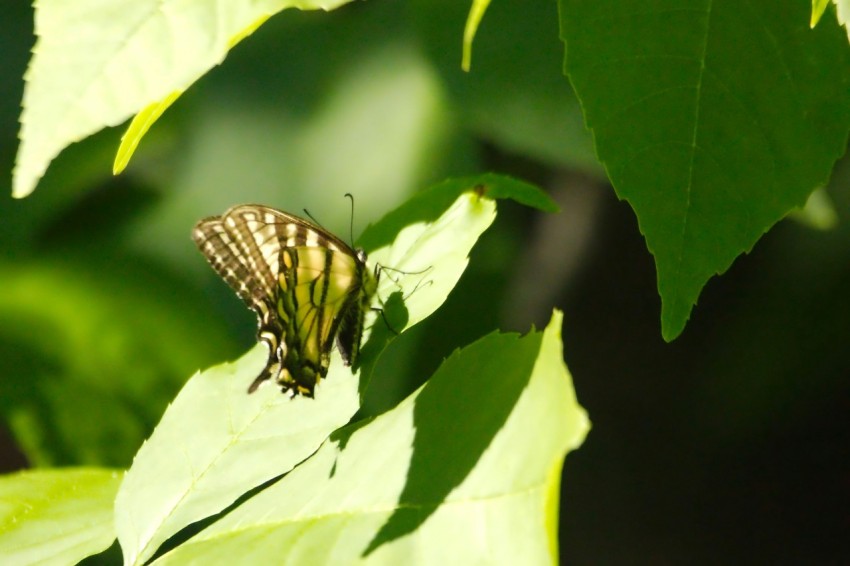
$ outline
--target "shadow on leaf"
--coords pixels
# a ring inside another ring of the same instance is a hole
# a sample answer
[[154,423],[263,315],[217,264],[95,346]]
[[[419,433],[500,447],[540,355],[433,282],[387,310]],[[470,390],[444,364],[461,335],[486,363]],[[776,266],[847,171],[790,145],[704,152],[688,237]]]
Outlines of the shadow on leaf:
[[400,495],[396,509],[369,543],[362,556],[366,557],[381,546],[416,531],[428,518],[467,477],[509,416],[528,381],[540,350],[542,334],[532,334],[519,341],[518,335],[502,335],[494,334],[463,350],[463,356],[456,353],[447,359],[416,398],[414,410],[415,435],[411,460],[405,485]]
[[381,311],[375,319],[367,340],[362,344],[358,366],[353,369],[360,371],[359,393],[362,401],[376,363],[381,353],[386,347],[407,325],[409,318],[409,314],[407,308],[404,304],[401,291],[395,291],[382,304]]

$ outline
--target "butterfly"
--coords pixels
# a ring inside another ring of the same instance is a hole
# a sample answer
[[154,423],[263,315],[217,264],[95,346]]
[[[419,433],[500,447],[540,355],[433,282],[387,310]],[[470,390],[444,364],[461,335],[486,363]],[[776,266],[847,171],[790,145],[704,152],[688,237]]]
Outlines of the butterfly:
[[285,392],[312,397],[316,384],[327,375],[334,340],[346,367],[356,364],[359,355],[365,314],[377,289],[379,271],[371,272],[366,265],[366,253],[361,249],[356,249],[312,222],[285,212],[261,205],[238,205],[227,210],[224,214],[200,220],[193,229],[193,240],[212,266],[258,316],[258,339],[267,345],[269,352],[266,366],[247,390],[252,394],[263,381],[273,379]]

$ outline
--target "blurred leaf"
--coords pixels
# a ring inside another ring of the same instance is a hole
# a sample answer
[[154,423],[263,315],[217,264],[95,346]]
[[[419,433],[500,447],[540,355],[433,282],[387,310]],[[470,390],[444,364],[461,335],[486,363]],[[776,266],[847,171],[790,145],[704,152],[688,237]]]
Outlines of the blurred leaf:
[[556,4],[548,0],[500,0],[489,6],[486,17],[475,37],[475,66],[471,72],[465,73],[457,63],[458,46],[463,38],[468,3],[451,0],[415,0],[409,3],[413,10],[414,21],[436,66],[459,109],[458,120],[473,130],[475,134],[507,150],[553,165],[577,168],[601,178],[603,172],[594,154],[590,136],[585,127],[580,106],[563,74],[563,52],[556,43],[558,14]]
[[13,176],[13,195],[23,197],[30,193],[52,159],[69,144],[80,140],[106,126],[115,126],[149,105],[162,100],[175,91],[182,92],[211,68],[222,62],[234,42],[256,27],[256,22],[287,7],[331,10],[347,0],[289,0],[233,1],[221,4],[202,1],[156,0],[79,0],[72,3],[42,1],[35,2],[35,27],[37,41],[27,73],[21,121],[20,145]]
[[54,161],[53,165],[41,182],[42,191],[28,199],[14,199],[10,193],[0,193],[0,243],[8,253],[7,259],[17,256],[31,256],[44,228],[55,221],[99,189],[107,186],[114,180],[104,166],[112,154],[116,140],[112,132],[105,131],[94,135],[82,142],[72,146]]
[[748,3],[666,2],[650,5],[638,0],[589,2],[561,0],[561,26],[567,54],[566,69],[579,96],[599,155],[620,198],[629,201],[637,215],[650,252],[655,256],[662,307],[662,335],[670,341],[681,332],[705,282],[713,275],[724,272],[739,254],[749,251],[763,233],[795,207],[802,205],[813,188],[825,182],[836,159],[845,151],[850,120],[850,56],[845,38],[833,22],[825,22],[810,31],[805,5],[785,1],[779,10],[775,2],[764,0]]
[[[359,389],[365,386],[374,364],[393,334],[374,311],[367,314],[360,365],[354,379],[339,357],[333,356],[327,378],[317,385],[314,399],[282,395],[278,387],[269,383],[250,396],[246,389],[262,370],[268,351],[260,344],[238,361],[213,368],[191,378],[137,455],[116,499],[116,527],[127,564],[140,564],[150,558],[161,544],[185,526],[221,511],[244,493],[289,470],[312,453],[335,430],[347,422],[360,405]],[[407,226],[392,245],[375,251],[370,259],[386,268],[380,277],[378,293],[386,318],[396,323],[393,311],[402,313],[401,325],[393,326],[395,333],[419,321],[440,305],[466,266],[466,256],[478,237],[495,219],[495,203],[474,193],[463,194],[434,221]],[[416,273],[394,271],[416,267]],[[150,477],[161,478],[152,486]],[[383,230],[380,222],[374,230]]]
[[115,537],[113,522],[113,500],[121,478],[120,472],[106,469],[71,468],[67,469],[28,471],[0,477],[0,551],[4,564],[48,566],[74,564],[86,557],[101,552],[110,546]]
[[545,332],[524,336],[492,334],[451,356],[424,387],[393,410],[370,421],[354,424],[336,433],[309,460],[181,546],[159,559],[155,564],[226,564],[234,562],[307,564],[363,562],[425,564],[453,563],[530,564],[557,562],[557,511],[561,470],[565,454],[581,444],[589,427],[585,411],[578,405],[562,356],[560,329],[562,317],[557,311]]
[[79,262],[49,258],[0,266],[0,347],[6,355],[0,387],[0,409],[11,422],[12,430],[31,462],[40,465],[76,463],[126,465],[188,372],[231,349],[226,331],[206,314],[205,303],[157,270],[138,262],[103,257],[83,268]]
[[812,192],[802,208],[793,210],[789,214],[789,218],[793,219],[802,223],[811,228],[819,230],[829,230],[835,228],[838,224],[839,219],[834,205],[827,192],[821,188]]
[[462,69],[467,72],[471,69],[472,48],[472,44],[480,22],[489,5],[490,0],[473,0],[464,31],[463,44]]

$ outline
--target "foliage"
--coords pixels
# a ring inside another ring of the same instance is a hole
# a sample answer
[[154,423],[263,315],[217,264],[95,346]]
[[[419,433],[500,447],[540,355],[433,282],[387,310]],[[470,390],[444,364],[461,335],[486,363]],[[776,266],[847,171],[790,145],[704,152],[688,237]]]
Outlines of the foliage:
[[[309,490],[329,495],[326,505],[348,505],[352,499],[345,495],[369,477],[377,479],[372,498],[333,513],[363,515],[351,541],[334,551],[344,562],[366,555],[404,534],[416,532],[427,541],[447,529],[458,534],[457,547],[474,556],[486,549],[466,546],[457,525],[470,523],[450,510],[459,505],[474,513],[493,514],[506,531],[493,530],[493,538],[480,544],[502,544],[514,554],[500,553],[508,563],[521,556],[542,558],[556,553],[556,527],[551,508],[557,499],[561,463],[567,450],[579,444],[587,429],[587,419],[570,388],[560,346],[561,315],[555,316],[545,334],[534,333],[523,339],[495,334],[452,356],[425,388],[387,415],[334,432],[352,418],[378,357],[393,335],[422,320],[441,304],[466,267],[468,251],[495,217],[495,204],[490,195],[554,206],[540,191],[521,183],[493,175],[447,182],[423,194],[368,230],[367,236],[378,242],[395,230],[393,241],[371,251],[371,256],[383,266],[399,265],[400,271],[383,279],[377,295],[384,297],[385,317],[370,312],[360,365],[355,376],[336,357],[326,380],[318,385],[315,399],[285,396],[271,384],[248,396],[246,388],[264,364],[265,349],[259,345],[235,363],[218,366],[196,375],[185,385],[136,456],[115,498],[114,527],[127,564],[146,564],[164,542],[192,523],[218,514],[264,484],[296,467],[296,471],[237,506],[246,516],[235,525],[217,521],[211,535],[204,532],[161,560],[182,562],[211,551],[221,563],[244,552],[238,540],[229,552],[206,549],[205,538],[236,535],[245,529],[244,520],[262,523],[263,535],[252,535],[255,559],[268,562],[279,557],[282,531],[267,524],[269,500],[278,512],[276,521],[289,524],[302,519],[303,502],[316,498]],[[56,553],[57,533],[80,526],[63,509],[86,495],[74,492],[47,500],[48,513],[59,513],[63,520],[44,525],[34,521],[11,531],[6,544],[19,553],[21,536],[46,542],[30,546],[26,563],[35,563]],[[78,559],[107,547],[113,532],[100,521],[96,527],[84,526],[101,545],[79,546]],[[530,531],[537,539],[509,534],[511,519],[516,513],[537,516],[541,523]],[[518,442],[543,427],[553,431],[546,441],[517,447]],[[404,480],[406,470],[423,469],[407,478],[410,486],[393,495],[386,487]],[[441,484],[439,472],[447,456],[462,466],[450,466]],[[280,505],[279,492],[297,496],[293,505]],[[366,525],[375,532],[372,544],[361,539]],[[13,510],[6,519],[10,525],[24,518]],[[88,504],[101,504],[105,494],[97,491]],[[412,505],[425,508],[425,514],[408,515]],[[55,471],[61,481],[71,481],[76,476]],[[379,505],[388,511],[383,519],[372,511]],[[391,545],[391,553],[408,553],[404,546]],[[297,545],[289,547],[293,558],[303,552]],[[412,450],[408,455],[394,447],[405,444]],[[524,463],[512,474],[504,473],[518,462]],[[446,430],[454,430],[450,444],[445,439]],[[268,540],[268,548],[255,546],[259,540]],[[382,480],[374,467],[378,466],[387,474]],[[425,518],[433,513],[436,518],[425,527]],[[390,331],[382,323],[402,324]],[[300,486],[306,476],[311,489]],[[476,411],[460,410],[474,403]],[[442,215],[428,214],[443,207]]]
[[[457,517],[480,513],[497,523],[482,549],[516,540],[520,516],[537,525],[522,555],[553,560],[553,512],[559,466],[567,449],[579,443],[587,423],[575,403],[560,360],[557,313],[545,331],[520,338],[494,333],[440,362],[449,352],[502,325],[515,276],[529,278],[544,291],[546,271],[527,269],[539,250],[526,246],[532,213],[507,206],[500,226],[483,239],[466,276],[469,250],[495,217],[494,198],[508,198],[551,213],[555,203],[531,186],[494,174],[460,177],[470,171],[512,168],[552,188],[565,171],[597,183],[609,179],[618,197],[630,204],[655,264],[664,340],[680,336],[708,279],[725,271],[786,215],[824,230],[839,218],[822,189],[846,146],[850,119],[846,2],[772,3],[762,0],[745,3],[542,0],[374,2],[261,0],[211,4],[202,0],[35,2],[36,45],[28,68],[11,192],[23,202],[2,197],[0,243],[9,252],[0,263],[0,413],[29,464],[104,466],[6,477],[13,502],[0,543],[15,550],[39,540],[34,557],[65,561],[99,552],[115,534],[128,562],[233,559],[250,536],[259,559],[289,551],[291,559],[391,560],[424,546],[428,563],[443,559],[435,539],[470,542]],[[372,313],[357,379],[335,366],[315,402],[282,399],[271,387],[247,397],[239,387],[261,364],[262,348],[252,349],[251,317],[211,275],[187,237],[192,222],[239,202],[258,202],[295,211],[304,206],[341,236],[349,232],[347,207],[315,195],[348,192],[358,197],[351,233],[406,201],[358,239],[374,261],[409,274],[382,280],[383,314]],[[755,370],[751,390],[737,391],[754,431],[766,412]],[[104,529],[104,502],[112,501],[116,468],[130,469],[117,498],[116,533]],[[67,529],[76,508],[87,523],[83,544],[48,535]],[[555,431],[514,451],[495,449],[506,437],[532,437],[542,426]],[[0,97],[0,118],[8,131],[19,109],[12,95]],[[12,38],[24,9],[17,5],[0,26]],[[15,524],[28,497],[42,520]],[[0,139],[0,159],[12,169],[13,142]],[[114,131],[96,132],[134,117],[119,144]],[[523,477],[503,464],[535,460]],[[616,323],[599,322],[607,337],[619,345]],[[566,249],[549,257],[551,272],[567,261]],[[35,501],[39,485],[52,485],[58,495]],[[782,353],[797,368],[797,341]],[[536,422],[520,409],[521,403],[537,404]],[[326,546],[328,531],[339,533],[339,546]],[[453,454],[452,466],[437,466],[444,451]],[[412,191],[451,178],[410,199]],[[530,385],[547,383],[549,399]],[[123,176],[109,180],[109,161]],[[767,337],[791,324],[772,324]],[[728,367],[721,382],[737,382]]]
[[[450,356],[425,386],[387,414],[338,430],[310,459],[273,486],[249,499],[233,512],[154,563],[179,564],[194,561],[216,564],[275,561],[310,563],[352,562],[383,563],[411,562],[430,564],[445,560],[502,564],[555,562],[556,517],[551,514],[558,498],[558,485],[564,453],[580,444],[587,429],[586,416],[576,403],[563,365],[559,334],[560,314],[556,314],[546,331],[521,337],[494,333]],[[551,432],[532,444],[526,440],[540,430]]]

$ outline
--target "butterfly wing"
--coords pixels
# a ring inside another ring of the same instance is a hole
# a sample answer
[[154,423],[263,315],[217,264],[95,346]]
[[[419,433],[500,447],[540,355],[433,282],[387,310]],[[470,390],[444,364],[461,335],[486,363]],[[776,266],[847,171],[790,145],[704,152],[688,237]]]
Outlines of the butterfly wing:
[[355,365],[359,357],[365,312],[369,309],[372,298],[377,290],[377,279],[366,269],[366,254],[359,248],[356,252],[356,267],[359,271],[358,275],[360,282],[359,292],[351,298],[351,305],[341,310],[336,342],[339,351],[346,366]]
[[[311,389],[318,377],[325,377],[328,368],[334,337],[338,335],[341,323],[352,309],[357,308],[363,290],[362,269],[357,257],[331,247],[318,247],[300,246],[292,248],[284,248],[282,254],[280,282],[281,292],[278,299],[278,315],[285,328],[289,350],[282,364],[289,374],[284,380],[292,379],[299,388],[307,387]],[[350,365],[350,359],[344,356],[344,361]]]
[[[213,267],[249,306],[257,313],[259,320],[258,338],[269,346],[269,357],[266,367],[248,390],[252,391],[264,380],[273,377],[285,389],[311,396],[318,380],[327,374],[333,342],[337,336],[344,362],[350,366],[358,351],[362,328],[362,305],[370,299],[375,287],[365,266],[365,256],[326,231],[303,219],[271,208],[253,205],[241,205],[228,210],[224,215],[201,220],[194,230],[194,240]],[[347,321],[360,320],[356,326]],[[347,331],[339,333],[343,324]]]
[[228,210],[224,215],[203,219],[196,224],[193,233],[194,241],[216,271],[253,310],[261,310],[273,303],[277,292],[276,288],[282,235],[285,230],[285,218],[280,218],[272,208],[243,205]]

